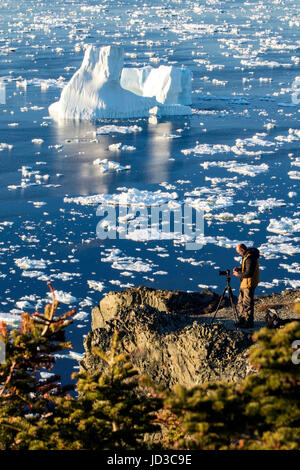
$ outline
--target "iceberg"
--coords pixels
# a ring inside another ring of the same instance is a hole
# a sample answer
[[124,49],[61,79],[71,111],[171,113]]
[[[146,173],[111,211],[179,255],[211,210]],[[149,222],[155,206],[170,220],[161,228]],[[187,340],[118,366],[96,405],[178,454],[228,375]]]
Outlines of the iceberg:
[[117,118],[121,119],[147,117],[154,114],[161,115],[191,114],[191,108],[185,104],[191,104],[191,72],[187,69],[181,69],[170,66],[161,66],[157,68],[145,67],[138,69],[123,68],[124,60],[124,48],[115,45],[100,47],[89,45],[86,50],[81,66],[74,74],[69,82],[63,89],[59,100],[49,106],[49,114],[54,120],[69,119],[79,120],[90,119],[112,119]]
[[149,66],[138,68],[123,68],[121,76],[121,86],[127,90],[129,90],[138,95],[149,97],[155,97],[158,103],[169,105],[188,105],[192,104],[191,93],[192,95],[192,72],[187,69],[175,67],[171,65],[161,65],[160,67],[154,68]]

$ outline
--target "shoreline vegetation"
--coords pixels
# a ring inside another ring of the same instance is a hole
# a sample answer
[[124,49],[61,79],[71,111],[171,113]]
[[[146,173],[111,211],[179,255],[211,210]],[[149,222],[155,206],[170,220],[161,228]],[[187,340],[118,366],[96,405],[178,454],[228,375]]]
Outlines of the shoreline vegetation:
[[[2,321],[0,325],[0,339],[6,345],[6,362],[0,365],[0,450],[196,450],[298,450],[300,442],[300,408],[299,403],[300,371],[297,347],[300,342],[299,291],[285,291],[281,294],[256,299],[258,318],[271,306],[291,317],[291,321],[279,328],[273,329],[262,327],[258,321],[256,331],[245,332],[252,340],[244,347],[249,367],[245,376],[208,380],[190,385],[170,380],[166,382],[144,374],[133,351],[125,348],[124,324],[120,324],[120,312],[124,311],[127,328],[133,325],[125,315],[133,316],[140,310],[139,322],[147,315],[150,323],[142,325],[145,331],[162,331],[169,320],[177,329],[173,333],[178,336],[183,328],[185,332],[202,327],[217,333],[216,327],[235,335],[242,333],[230,328],[230,323],[226,324],[227,306],[222,309],[218,325],[210,325],[206,318],[211,314],[208,299],[214,297],[208,292],[203,293],[202,323],[195,316],[195,308],[190,314],[193,320],[184,326],[180,323],[175,304],[191,308],[192,303],[185,292],[175,299],[173,291],[156,291],[141,287],[130,292],[110,293],[93,314],[93,320],[103,312],[103,304],[111,313],[109,326],[104,317],[101,324],[92,330],[92,334],[106,329],[108,342],[96,345],[90,344],[91,352],[102,366],[91,371],[81,365],[80,371],[72,375],[76,382],[75,386],[61,385],[59,376],[53,374],[56,353],[73,347],[65,338],[65,331],[72,322],[75,309],[61,314],[52,284],[48,283],[53,299],[45,308],[44,313],[23,314],[20,329],[9,329]],[[135,310],[129,300],[128,294],[134,303],[136,296],[147,296],[149,305],[138,303]],[[216,337],[207,356],[214,356],[213,344],[220,348]],[[215,360],[215,365],[224,352],[221,347]],[[197,348],[197,342],[190,341],[191,352]],[[162,350],[164,337],[172,332],[164,331],[161,340]],[[134,332],[129,330],[127,334],[135,340]],[[187,310],[181,316],[190,316]],[[124,301],[128,308],[124,309]]]

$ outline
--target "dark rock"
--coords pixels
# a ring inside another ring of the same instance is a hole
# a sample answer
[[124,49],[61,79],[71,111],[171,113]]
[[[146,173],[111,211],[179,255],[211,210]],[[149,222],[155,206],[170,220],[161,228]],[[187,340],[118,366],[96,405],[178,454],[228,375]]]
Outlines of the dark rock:
[[143,309],[147,308],[167,314],[201,315],[213,311],[218,303],[219,295],[213,292],[208,289],[204,289],[200,292],[193,292],[158,290],[151,288],[140,286],[140,287],[127,289],[121,292],[111,292],[100,301],[99,307],[95,307],[92,312],[92,330],[101,327],[109,321],[120,315],[124,317],[124,313],[132,309]]
[[104,351],[108,351],[115,330],[119,331],[120,349],[129,353],[131,361],[140,373],[147,375],[159,384],[169,387],[179,383],[188,387],[208,381],[231,380],[240,381],[246,376],[248,368],[247,349],[251,343],[250,335],[242,331],[228,330],[219,323],[208,324],[205,314],[210,310],[214,310],[219,299],[218,295],[206,290],[199,293],[191,292],[157,290],[144,287],[126,289],[122,292],[112,292],[101,300],[100,305],[93,310],[93,331],[86,336],[84,344],[86,353],[80,367],[92,372],[105,369],[106,365],[102,359],[92,353],[92,348],[97,345]]

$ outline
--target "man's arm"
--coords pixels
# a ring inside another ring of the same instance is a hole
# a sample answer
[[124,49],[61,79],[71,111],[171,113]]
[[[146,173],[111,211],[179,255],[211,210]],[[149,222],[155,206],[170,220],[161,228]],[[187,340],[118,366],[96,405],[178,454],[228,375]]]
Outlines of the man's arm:
[[243,273],[238,273],[238,276],[240,279],[249,278],[253,276],[256,265],[256,259],[251,256],[246,259],[244,266],[245,269]]

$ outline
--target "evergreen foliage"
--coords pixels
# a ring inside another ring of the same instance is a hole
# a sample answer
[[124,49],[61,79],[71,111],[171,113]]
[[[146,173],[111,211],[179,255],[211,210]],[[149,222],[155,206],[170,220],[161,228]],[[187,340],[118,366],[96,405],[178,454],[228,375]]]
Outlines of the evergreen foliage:
[[241,384],[229,383],[209,383],[196,386],[189,390],[179,385],[171,392],[153,386],[147,378],[140,377],[130,362],[130,357],[120,350],[117,332],[113,338],[110,352],[105,353],[98,348],[93,350],[106,364],[105,371],[91,374],[83,370],[71,376],[77,380],[75,395],[66,394],[71,386],[61,387],[59,376],[53,375],[44,380],[41,371],[51,371],[55,363],[54,353],[71,347],[70,343],[65,341],[65,328],[72,323],[73,310],[58,316],[58,306],[52,285],[48,283],[52,296],[52,302],[45,307],[44,313],[23,314],[20,329],[9,330],[4,323],[0,323],[0,340],[5,343],[7,360],[0,367],[0,450],[59,450],[78,449],[101,450],[158,448],[191,449],[299,449],[300,439],[300,405],[299,401],[300,365],[292,360],[293,349],[292,344],[300,340],[300,323],[296,321],[276,330],[263,329],[255,333],[253,338],[255,343],[250,349],[249,360],[253,371]]
[[253,335],[255,343],[250,350],[250,362],[257,372],[249,375],[240,385],[222,383],[201,385],[188,390],[180,386],[175,387],[173,396],[168,397],[166,401],[174,413],[179,417],[186,434],[183,439],[177,441],[176,446],[184,448],[211,449],[300,449],[300,366],[292,362],[292,343],[296,340],[300,340],[300,322],[291,322],[283,328],[276,330],[271,330],[264,328]]

